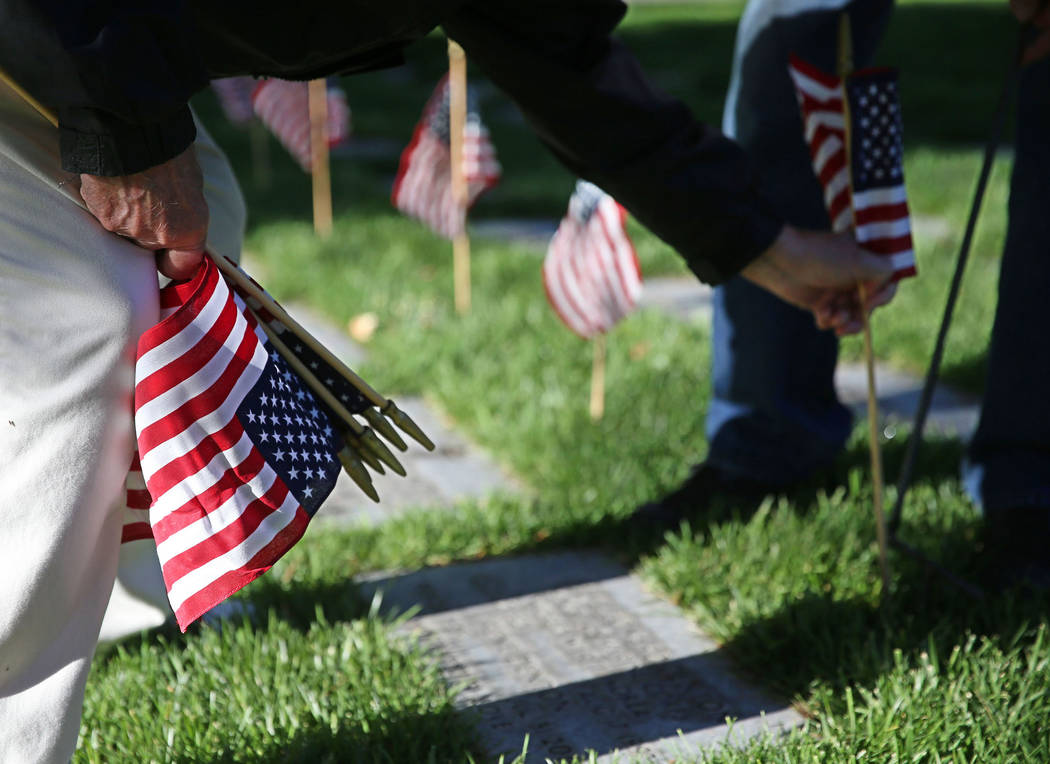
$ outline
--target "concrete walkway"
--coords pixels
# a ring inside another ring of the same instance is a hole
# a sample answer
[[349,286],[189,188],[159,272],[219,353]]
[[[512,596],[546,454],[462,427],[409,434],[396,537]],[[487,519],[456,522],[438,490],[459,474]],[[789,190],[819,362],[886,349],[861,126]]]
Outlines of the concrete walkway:
[[475,718],[488,761],[519,755],[528,734],[528,763],[598,752],[600,761],[672,762],[695,759],[698,750],[727,743],[740,744],[756,735],[779,732],[802,722],[802,717],[784,701],[767,695],[738,677],[726,656],[673,605],[650,594],[637,577],[600,552],[573,551],[553,554],[496,559],[409,572],[378,573],[358,580],[367,597],[381,593],[384,609],[401,613],[417,604],[422,610],[401,628],[418,636],[439,659],[450,684],[462,686],[457,705]]

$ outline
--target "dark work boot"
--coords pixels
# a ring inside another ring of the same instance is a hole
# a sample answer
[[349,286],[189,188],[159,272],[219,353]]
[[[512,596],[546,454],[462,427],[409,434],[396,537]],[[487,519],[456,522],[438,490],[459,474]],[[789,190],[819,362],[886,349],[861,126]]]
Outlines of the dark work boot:
[[755,509],[766,496],[780,492],[776,487],[728,475],[722,470],[705,462],[694,467],[689,477],[678,487],[663,497],[640,506],[625,520],[625,527],[639,533],[648,533],[676,529],[683,520],[730,511],[735,508]]

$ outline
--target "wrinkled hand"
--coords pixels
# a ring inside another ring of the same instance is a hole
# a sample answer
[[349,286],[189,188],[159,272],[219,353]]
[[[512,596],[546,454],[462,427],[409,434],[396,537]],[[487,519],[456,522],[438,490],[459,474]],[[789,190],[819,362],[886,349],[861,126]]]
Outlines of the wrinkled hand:
[[1043,0],[1010,0],[1011,9],[1018,21],[1032,24],[1038,31],[1035,37],[1027,46],[1023,54],[1022,63],[1025,64],[1033,62],[1050,54],[1050,4]]
[[106,229],[125,237],[145,248],[157,251],[157,268],[165,275],[175,280],[187,279],[194,275],[203,257],[209,217],[203,191],[203,177],[192,146],[183,153],[165,163],[133,175],[112,178],[82,174],[80,193],[88,209]]
[[[742,271],[741,275],[795,306],[811,311],[820,329],[832,329],[839,335],[856,333],[862,329],[862,310],[867,313],[891,301],[896,291],[896,283],[889,281],[894,269],[888,260],[868,253],[857,245],[851,234],[837,234],[800,230],[786,226],[772,246]],[[863,283],[865,290],[865,304],[861,306],[857,286]]]

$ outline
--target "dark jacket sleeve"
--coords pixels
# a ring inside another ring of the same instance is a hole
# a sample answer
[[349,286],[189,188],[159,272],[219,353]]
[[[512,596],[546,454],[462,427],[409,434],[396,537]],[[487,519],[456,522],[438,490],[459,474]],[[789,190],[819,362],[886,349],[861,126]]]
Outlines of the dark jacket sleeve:
[[783,223],[758,191],[757,178],[740,148],[716,130],[695,120],[684,104],[652,88],[631,53],[609,36],[626,9],[616,0],[565,3],[561,0],[472,0],[444,23],[448,35],[463,46],[469,58],[520,106],[532,128],[569,169],[610,193],[644,224],[684,256],[693,272],[703,281],[717,284],[738,272],[773,242]]
[[165,161],[187,148],[195,138],[195,128],[187,104],[188,96],[208,83],[194,44],[194,35],[182,1],[159,0],[0,0],[0,64],[20,85],[58,114],[63,168],[68,171],[104,175],[133,174]]

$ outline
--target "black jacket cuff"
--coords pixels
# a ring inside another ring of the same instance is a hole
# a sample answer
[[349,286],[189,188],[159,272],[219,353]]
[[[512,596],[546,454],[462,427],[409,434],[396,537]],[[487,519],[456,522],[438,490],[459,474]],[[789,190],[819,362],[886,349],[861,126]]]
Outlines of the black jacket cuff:
[[195,140],[196,128],[188,105],[162,123],[146,124],[131,124],[117,120],[91,109],[71,109],[59,112],[60,134],[60,150],[63,170],[72,173],[83,173],[101,176],[117,176],[134,174],[166,162],[185,151]]

